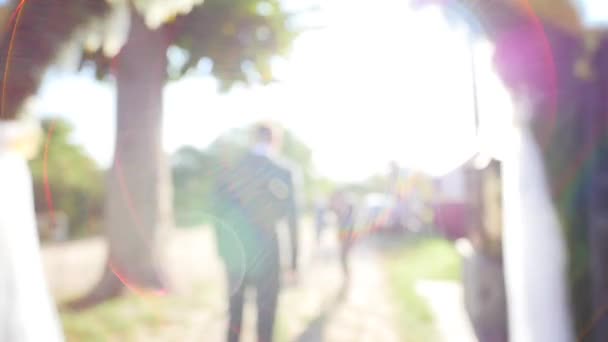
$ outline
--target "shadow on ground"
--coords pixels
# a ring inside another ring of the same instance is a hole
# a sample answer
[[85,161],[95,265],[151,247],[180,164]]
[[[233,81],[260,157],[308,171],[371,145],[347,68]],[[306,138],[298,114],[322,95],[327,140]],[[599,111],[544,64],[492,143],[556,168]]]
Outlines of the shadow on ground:
[[322,309],[318,316],[311,321],[306,328],[294,341],[299,342],[324,342],[324,332],[326,326],[336,311],[344,302],[348,292],[348,284],[345,283],[326,307]]

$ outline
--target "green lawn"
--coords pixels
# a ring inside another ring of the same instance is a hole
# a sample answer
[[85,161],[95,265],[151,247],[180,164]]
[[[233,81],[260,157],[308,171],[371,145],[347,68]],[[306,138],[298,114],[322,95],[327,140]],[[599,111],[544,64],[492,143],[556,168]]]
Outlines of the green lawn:
[[[153,341],[182,341],[188,336],[188,341],[197,340],[206,340],[208,329],[217,330],[217,324],[221,324],[220,330],[223,335],[224,323],[227,313],[221,312],[210,303],[214,300],[209,297],[217,295],[217,291],[198,289],[192,295],[140,296],[131,294],[108,301],[88,310],[81,312],[71,312],[65,309],[60,310],[64,331],[68,342],[130,342]],[[279,342],[288,342],[287,333],[283,322],[279,316],[276,323],[275,339]],[[214,342],[218,337],[208,337]],[[192,338],[193,334],[198,337]]]
[[192,318],[209,306],[208,297],[204,290],[197,290],[194,295],[186,296],[171,295],[161,296],[140,296],[131,294],[108,301],[88,310],[80,312],[71,312],[65,309],[61,309],[61,319],[68,342],[122,341],[167,340],[178,338],[180,334],[193,328]]
[[386,262],[393,298],[398,304],[399,313],[398,322],[405,341],[421,342],[434,341],[438,340],[438,334],[434,326],[432,315],[424,300],[415,293],[415,281],[422,279],[459,281],[461,272],[461,260],[452,244],[444,240],[433,238],[425,238],[407,242],[387,254]]

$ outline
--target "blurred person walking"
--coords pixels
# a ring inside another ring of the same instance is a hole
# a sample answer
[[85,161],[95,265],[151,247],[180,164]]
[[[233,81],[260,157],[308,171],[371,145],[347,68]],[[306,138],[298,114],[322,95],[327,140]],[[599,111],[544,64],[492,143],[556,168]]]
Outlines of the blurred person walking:
[[337,190],[332,196],[330,202],[330,207],[337,217],[338,229],[338,236],[340,243],[340,261],[344,277],[345,285],[349,285],[350,277],[349,255],[354,239],[353,232],[355,221],[355,203],[353,196],[345,190]]
[[258,342],[272,342],[277,303],[280,286],[280,255],[279,240],[276,228],[279,222],[286,218],[289,231],[291,252],[290,275],[294,277],[297,270],[298,246],[298,218],[295,169],[278,156],[281,139],[279,130],[269,125],[261,124],[254,129],[253,147],[241,156],[219,176],[215,187],[217,212],[220,219],[215,227],[219,253],[223,260],[226,268],[229,290],[229,325],[226,339],[230,342],[239,341],[241,328],[246,288],[256,289],[257,311],[257,328]]
[[316,239],[317,245],[320,245],[322,233],[325,229],[327,225],[327,216],[326,218],[327,210],[327,204],[325,198],[318,197],[315,202],[314,206],[315,216],[315,225]]

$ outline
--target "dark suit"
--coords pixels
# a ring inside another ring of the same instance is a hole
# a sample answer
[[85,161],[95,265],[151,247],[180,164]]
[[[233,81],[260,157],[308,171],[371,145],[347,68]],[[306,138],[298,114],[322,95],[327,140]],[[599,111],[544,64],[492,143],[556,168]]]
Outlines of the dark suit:
[[271,342],[272,338],[280,281],[279,243],[275,225],[286,217],[289,228],[292,253],[291,267],[296,270],[298,249],[296,189],[294,179],[296,174],[283,161],[270,156],[248,152],[218,177],[216,188],[216,203],[220,224],[216,224],[216,233],[219,252],[226,266],[230,291],[230,321],[228,341],[234,342],[239,340],[244,300],[245,289],[250,286],[256,289],[258,316],[257,320],[258,340],[262,342]]

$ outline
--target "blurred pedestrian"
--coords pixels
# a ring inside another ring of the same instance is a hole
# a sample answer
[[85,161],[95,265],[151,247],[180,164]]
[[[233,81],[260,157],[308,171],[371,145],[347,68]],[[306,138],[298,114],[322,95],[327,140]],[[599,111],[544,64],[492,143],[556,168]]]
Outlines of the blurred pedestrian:
[[319,197],[315,202],[314,208],[315,214],[315,229],[316,235],[317,245],[320,245],[322,233],[325,229],[327,224],[327,216],[326,218],[327,210],[327,204],[324,199]]
[[291,275],[294,276],[297,269],[298,245],[298,214],[296,202],[295,170],[279,157],[280,137],[279,133],[273,126],[262,124],[255,128],[252,148],[241,156],[220,175],[215,188],[216,196],[216,212],[221,220],[216,227],[218,249],[226,267],[230,295],[229,300],[230,315],[227,336],[229,342],[239,341],[243,313],[245,290],[250,287],[256,289],[257,309],[257,326],[258,342],[272,342],[280,280],[279,241],[276,228],[278,222],[286,217],[289,230],[291,250]]
[[355,203],[353,196],[345,190],[337,190],[332,196],[330,203],[330,208],[336,215],[338,227],[338,236],[340,244],[340,260],[345,282],[345,284],[348,284],[350,280],[349,254],[353,243],[354,237],[353,231],[355,222]]

